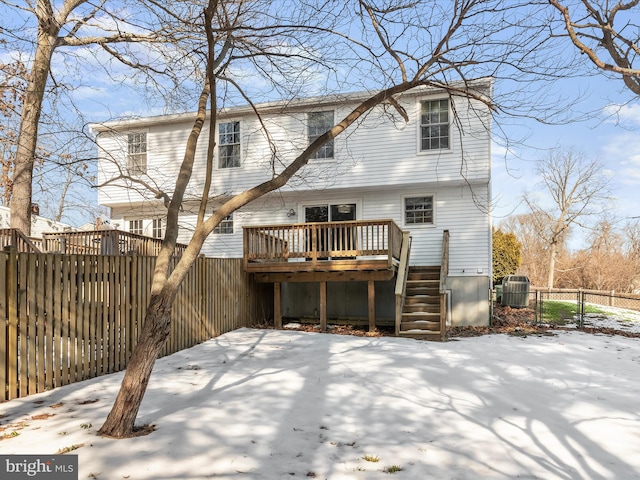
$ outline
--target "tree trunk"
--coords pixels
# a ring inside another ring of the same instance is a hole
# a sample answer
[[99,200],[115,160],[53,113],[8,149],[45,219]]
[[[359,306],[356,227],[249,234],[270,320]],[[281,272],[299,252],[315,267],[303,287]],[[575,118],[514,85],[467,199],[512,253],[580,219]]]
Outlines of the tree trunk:
[[170,332],[171,317],[171,311],[177,289],[170,286],[162,289],[159,294],[152,296],[138,341],[127,367],[119,392],[112,408],[105,422],[97,433],[103,436],[117,438],[125,438],[133,436],[135,432],[135,422],[141,402],[146,391],[153,367]]
[[553,288],[554,284],[555,263],[558,251],[557,244],[553,242],[550,246],[549,271],[548,270],[547,288]]
[[21,230],[25,235],[30,235],[31,229],[32,186],[34,162],[35,162],[39,122],[45,89],[50,71],[51,59],[55,46],[58,31],[46,32],[40,24],[34,60],[29,78],[22,112],[18,139],[13,177],[13,186],[11,202],[11,227]]

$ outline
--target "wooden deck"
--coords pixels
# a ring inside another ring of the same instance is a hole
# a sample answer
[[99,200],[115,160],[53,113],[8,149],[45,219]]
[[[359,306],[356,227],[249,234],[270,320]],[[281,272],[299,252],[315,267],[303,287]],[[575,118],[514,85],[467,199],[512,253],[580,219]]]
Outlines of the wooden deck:
[[282,327],[281,304],[281,283],[294,282],[312,282],[318,284],[320,305],[318,310],[321,329],[325,331],[327,324],[327,282],[346,281],[368,281],[368,319],[370,332],[376,329],[375,296],[374,281],[386,281],[395,278],[396,313],[395,317],[396,335],[443,340],[445,331],[446,299],[445,281],[448,274],[448,230],[443,233],[442,254],[442,265],[422,268],[409,267],[411,240],[409,232],[403,231],[391,220],[373,220],[244,227],[244,262],[246,271],[253,274],[258,282],[274,283],[274,323],[277,328]]
[[369,277],[356,275],[355,272],[387,272],[376,276],[392,278],[399,261],[403,232],[392,220],[375,220],[373,221],[349,221],[244,227],[244,258],[246,271],[257,274],[256,278],[271,282],[278,281],[315,281],[308,278],[330,280],[360,277],[363,281]]
[[321,329],[325,331],[327,323],[327,282],[344,281],[368,281],[368,308],[369,330],[375,330],[375,282],[393,279],[400,263],[402,249],[407,247],[408,232],[403,232],[393,220],[375,220],[371,221],[349,221],[244,227],[244,259],[246,271],[253,274],[258,282],[274,283],[274,322],[276,327],[282,327],[281,304],[281,282],[318,282],[320,299],[319,312]]
[[[27,238],[20,231],[13,229],[0,229],[0,248],[11,246],[16,248],[18,252],[94,255],[128,255],[157,256],[162,246],[162,239],[148,237],[114,229],[87,231],[77,231],[42,233],[42,239]],[[174,256],[180,256],[187,247],[183,244],[176,244]]]

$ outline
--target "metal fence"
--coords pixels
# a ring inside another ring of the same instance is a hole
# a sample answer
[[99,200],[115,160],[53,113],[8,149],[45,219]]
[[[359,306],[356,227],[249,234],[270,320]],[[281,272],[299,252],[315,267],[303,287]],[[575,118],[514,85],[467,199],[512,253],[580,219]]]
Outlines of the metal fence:
[[530,307],[535,310],[535,323],[551,323],[582,328],[587,327],[616,330],[640,334],[640,295],[628,294],[622,294],[610,291],[555,289],[533,289],[530,293]]

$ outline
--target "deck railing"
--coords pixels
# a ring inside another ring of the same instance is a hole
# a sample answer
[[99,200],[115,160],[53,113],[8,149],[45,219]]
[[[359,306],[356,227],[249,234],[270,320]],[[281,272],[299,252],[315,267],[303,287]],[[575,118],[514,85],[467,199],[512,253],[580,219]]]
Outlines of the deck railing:
[[[43,252],[50,253],[81,254],[112,255],[130,255],[134,254],[146,256],[157,256],[162,246],[162,240],[117,230],[96,230],[93,231],[50,233],[43,233],[42,248]],[[173,255],[180,256],[187,245],[177,244]]]
[[20,230],[9,228],[0,229],[0,250],[1,250],[9,246],[15,247],[19,252],[39,253],[41,247],[38,240],[27,237]]
[[387,258],[390,267],[399,258],[402,241],[402,231],[393,220],[362,220],[360,221],[350,221],[292,224],[244,227],[244,252],[245,264],[251,262],[273,262],[306,261],[316,262],[327,260]]

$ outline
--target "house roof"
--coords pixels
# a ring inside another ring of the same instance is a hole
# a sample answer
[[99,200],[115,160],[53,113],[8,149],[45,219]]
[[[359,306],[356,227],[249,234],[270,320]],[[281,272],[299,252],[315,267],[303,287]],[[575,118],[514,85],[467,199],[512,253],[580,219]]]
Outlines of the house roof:
[[[374,91],[362,91],[341,94],[284,100],[255,104],[255,110],[263,114],[272,113],[281,113],[285,111],[305,110],[312,107],[337,105],[362,101],[377,93]],[[189,122],[193,121],[196,113],[192,111],[183,113],[142,117],[125,118],[90,124],[90,129],[95,132],[101,132],[153,126],[176,123]],[[218,116],[223,118],[238,117],[254,113],[254,107],[245,105],[220,109]],[[436,87],[420,86],[404,93],[405,96],[414,96],[435,93],[442,90]],[[472,81],[473,85],[479,89],[490,88],[492,82],[492,78],[481,78]]]

